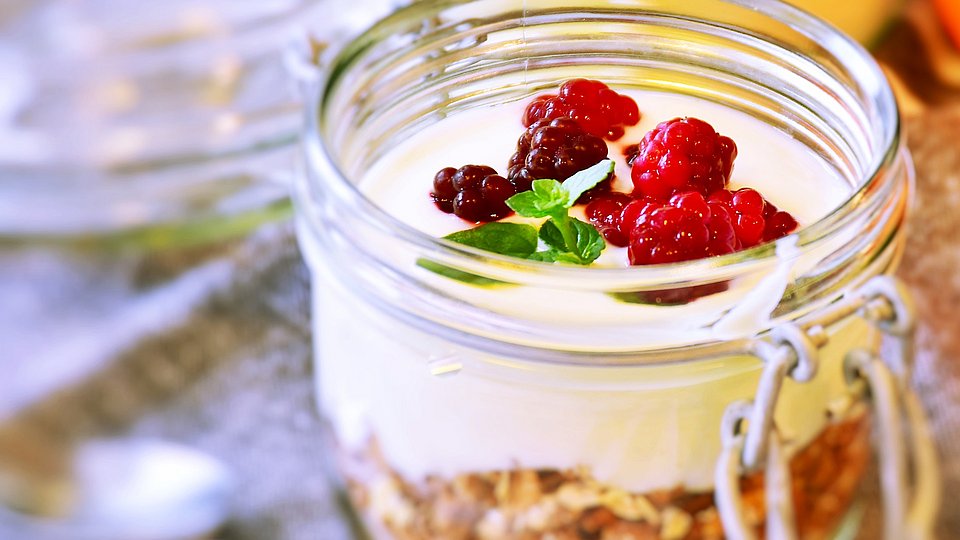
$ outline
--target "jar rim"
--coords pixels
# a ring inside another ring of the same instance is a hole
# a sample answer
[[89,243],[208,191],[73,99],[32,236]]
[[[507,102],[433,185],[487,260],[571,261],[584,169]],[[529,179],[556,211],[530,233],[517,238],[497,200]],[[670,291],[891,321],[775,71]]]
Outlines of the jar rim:
[[[901,145],[900,117],[895,98],[879,66],[865,49],[831,25],[799,8],[778,0],[718,0],[726,3],[747,8],[779,21],[789,21],[791,30],[800,30],[845,61],[848,69],[863,79],[864,87],[871,92],[867,97],[883,114],[882,139],[878,147],[884,149],[871,155],[871,163],[844,201],[821,218],[780,240],[733,253],[696,260],[665,264],[619,267],[583,267],[526,260],[493,253],[432,236],[395,217],[369,199],[346,175],[323,143],[319,124],[325,100],[321,98],[337,83],[358,47],[373,35],[410,16],[422,17],[423,12],[469,3],[465,0],[426,0],[401,9],[376,24],[344,47],[325,68],[323,84],[316,86],[308,102],[307,125],[305,136],[305,152],[309,165],[321,171],[317,176],[325,178],[325,185],[347,202],[357,205],[374,223],[397,239],[441,256],[450,261],[497,266],[499,275],[521,284],[533,273],[540,280],[572,283],[589,273],[590,279],[609,285],[648,285],[675,282],[678,276],[708,280],[746,271],[757,265],[768,264],[777,257],[777,245],[781,242],[795,242],[799,256],[843,226],[862,204],[865,198],[885,177],[885,173],[896,159]],[[648,11],[642,6],[610,5],[620,10]]]

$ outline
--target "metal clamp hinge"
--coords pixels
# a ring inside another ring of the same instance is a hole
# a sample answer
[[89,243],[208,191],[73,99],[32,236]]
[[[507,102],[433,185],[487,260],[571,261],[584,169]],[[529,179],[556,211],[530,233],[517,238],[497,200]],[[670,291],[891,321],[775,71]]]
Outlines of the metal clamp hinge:
[[[754,342],[753,352],[764,364],[754,400],[731,403],[725,412],[721,429],[722,449],[715,472],[716,503],[727,537],[736,540],[756,539],[754,528],[746,519],[739,489],[740,474],[765,469],[766,537],[790,540],[797,537],[791,498],[792,482],[789,472],[789,461],[774,419],[778,399],[787,376],[800,383],[811,381],[818,371],[819,349],[827,342],[822,329],[852,316],[863,317],[896,342],[895,354],[884,362],[875,352],[859,349],[848,352],[844,366],[850,387],[867,391],[878,426],[878,450],[883,494],[885,539],[929,539],[939,503],[940,485],[936,454],[920,401],[909,386],[913,357],[914,313],[909,294],[899,282],[887,275],[870,280],[854,294],[844,298],[816,320],[801,325],[790,323],[774,328],[768,340]],[[907,504],[907,450],[904,437],[909,432],[909,452],[913,459],[913,498]]]

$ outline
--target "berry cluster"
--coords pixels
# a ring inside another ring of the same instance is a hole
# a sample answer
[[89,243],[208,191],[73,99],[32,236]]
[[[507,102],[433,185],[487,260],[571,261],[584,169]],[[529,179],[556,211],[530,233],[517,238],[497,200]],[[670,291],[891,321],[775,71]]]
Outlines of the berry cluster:
[[[481,222],[498,220],[512,213],[504,201],[514,194],[531,189],[532,180],[543,179],[565,180],[577,172],[596,164],[607,157],[607,147],[602,137],[616,139],[623,135],[623,126],[635,125],[640,119],[638,106],[631,98],[618,94],[599,81],[575,79],[562,84],[558,95],[539,96],[526,109],[522,120],[526,129],[519,139],[516,151],[509,160],[507,180],[498,175],[494,169],[486,166],[469,165],[456,169],[447,166],[435,175],[431,198],[441,211],[454,214],[467,221]],[[584,203],[599,195],[610,191],[612,176],[582,195],[577,201]]]
[[563,117],[573,118],[591,135],[614,141],[623,136],[625,127],[636,125],[640,118],[639,108],[632,98],[617,93],[602,82],[584,79],[573,79],[563,84],[557,95],[542,95],[535,98],[526,108],[523,118],[524,126],[528,127],[542,120],[551,120]]
[[646,196],[665,201],[673,194],[684,191],[696,191],[705,196],[724,188],[729,181],[737,151],[736,145],[729,137],[721,136],[706,122],[693,118],[678,118],[660,123],[656,128],[645,135],[635,152],[628,146],[627,157],[632,163],[631,175],[636,195]]
[[[518,192],[530,189],[532,181],[538,179],[553,179],[562,181],[579,171],[594,165],[607,157],[607,146],[603,140],[584,131],[578,122],[566,117],[561,117],[550,120],[539,120],[529,126],[518,140],[516,151],[509,160],[508,178]],[[610,190],[610,178],[582,196],[579,202],[585,202],[600,193]]]
[[748,248],[763,242],[768,242],[783,237],[792,232],[798,227],[798,222],[790,213],[780,210],[754,189],[744,188],[737,191],[723,190],[714,193],[709,197],[709,201],[719,203],[726,207],[732,218],[738,240],[738,249]]
[[431,197],[438,208],[447,213],[452,213],[467,221],[476,222],[485,222],[494,221],[507,216],[513,211],[504,202],[518,191],[511,182],[496,173],[490,166],[466,165],[457,169],[450,167],[442,169],[435,175]]
[[601,232],[610,244],[628,247],[629,262],[634,265],[669,263],[726,254],[785,236],[799,226],[791,214],[780,210],[755,190],[746,188],[735,191],[726,189],[737,152],[734,141],[716,133],[712,126],[698,119],[686,118],[662,122],[637,145],[626,146],[623,154],[632,166],[633,194],[610,193],[591,202],[585,209],[587,217]]
[[586,208],[586,216],[602,233],[609,243],[619,246],[627,246],[630,263],[634,265],[669,263],[726,254],[785,236],[797,228],[798,224],[791,214],[778,209],[753,189],[744,188],[737,191],[721,190],[706,198],[698,192],[690,191],[674,194],[666,204],[649,197],[633,198],[623,193],[613,193],[590,202]]
[[[611,245],[627,247],[630,265],[671,263],[726,254],[777,239],[794,231],[799,225],[792,215],[777,208],[754,189],[727,189],[738,147],[730,138],[718,134],[710,124],[695,118],[678,118],[661,123],[637,144],[626,146],[623,151],[629,165],[634,188],[632,194],[611,191],[612,176],[582,195],[577,202],[586,203],[585,214]],[[499,220],[513,213],[505,201],[515,194],[530,189],[533,180],[550,178],[561,181],[607,158],[607,145],[603,138],[614,140],[622,136],[625,126],[635,125],[640,119],[636,103],[596,81],[577,79],[566,82],[557,95],[538,96],[524,111],[523,123],[526,127],[510,160],[506,177],[500,176],[492,167],[476,165],[442,169],[435,176],[431,196],[438,209],[475,223]],[[679,298],[697,297],[690,291],[681,291]]]

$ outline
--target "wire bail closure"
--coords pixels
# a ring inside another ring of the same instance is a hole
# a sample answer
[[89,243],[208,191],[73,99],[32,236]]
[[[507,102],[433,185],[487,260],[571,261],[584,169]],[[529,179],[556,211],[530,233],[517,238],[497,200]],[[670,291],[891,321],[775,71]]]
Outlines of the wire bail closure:
[[[765,469],[764,491],[767,511],[765,538],[793,540],[798,537],[793,508],[789,459],[774,421],[776,406],[784,382],[788,377],[799,383],[808,382],[816,376],[819,360],[819,349],[827,343],[822,328],[852,316],[859,316],[870,322],[896,345],[892,358],[884,360],[875,352],[863,349],[850,350],[843,361],[846,379],[853,393],[866,395],[877,422],[877,448],[883,495],[885,540],[925,540],[930,538],[940,501],[940,482],[936,452],[920,400],[910,387],[914,348],[915,317],[911,297],[902,283],[889,276],[878,276],[866,283],[853,295],[840,301],[816,321],[800,325],[789,323],[773,328],[768,339],[754,342],[751,351],[764,365],[754,399],[732,402],[725,411],[721,427],[722,449],[715,471],[715,500],[726,536],[732,540],[756,540],[756,532],[745,516],[739,482],[742,473]],[[908,497],[908,479],[913,477],[912,497]],[[913,462],[912,474],[908,474],[909,456]]]
[[[940,504],[941,484],[937,455],[931,431],[920,400],[910,387],[914,360],[915,310],[910,295],[903,284],[885,276],[869,281],[862,290],[866,300],[862,315],[893,340],[896,350],[893,358],[883,359],[875,352],[862,349],[850,350],[845,359],[844,368],[848,384],[863,384],[870,399],[877,426],[877,448],[884,515],[884,539],[926,540],[933,537],[933,527]],[[907,478],[913,478],[912,490]]]

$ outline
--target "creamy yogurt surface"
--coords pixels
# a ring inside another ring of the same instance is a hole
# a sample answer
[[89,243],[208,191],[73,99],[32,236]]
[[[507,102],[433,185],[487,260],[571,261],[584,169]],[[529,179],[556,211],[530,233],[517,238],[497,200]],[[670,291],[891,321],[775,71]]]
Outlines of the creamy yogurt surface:
[[[608,157],[616,162],[614,190],[629,192],[633,189],[629,167],[623,156],[623,148],[636,143],[659,123],[673,118],[692,116],[709,122],[719,134],[731,137],[737,143],[738,151],[729,188],[753,187],[781,209],[790,212],[802,226],[814,222],[842,203],[852,190],[827,163],[786,134],[746,114],[698,98],[658,92],[617,90],[635,99],[640,108],[641,119],[638,125],[628,128],[624,136],[616,142],[608,142]],[[528,99],[491,108],[479,108],[455,114],[422,130],[401,143],[374,164],[359,183],[361,191],[396,218],[432,236],[442,236],[474,226],[451,214],[438,210],[429,197],[434,175],[444,167],[458,167],[469,164],[490,166],[506,177],[506,165],[524,128],[520,121]],[[626,249],[609,245],[595,264],[605,266],[628,266]],[[572,209],[572,214],[583,219],[583,204]],[[505,221],[524,221],[515,215]]]
[[[344,446],[361,449],[373,437],[391,466],[410,480],[523,467],[569,469],[586,466],[598,480],[638,492],[675,488],[710,489],[719,448],[720,417],[729,402],[752,397],[761,368],[756,358],[715,359],[692,365],[627,368],[537,366],[480,353],[410,327],[353,299],[335,280],[315,272],[314,301],[318,388],[322,409]],[[635,98],[643,115],[641,122],[610,146],[609,157],[617,162],[618,190],[629,191],[632,184],[621,150],[662,121],[690,115],[704,120],[739,145],[731,188],[753,187],[781,209],[791,212],[803,226],[817,220],[844,201],[851,189],[831,167],[791,137],[745,114],[690,97],[652,92],[624,92]],[[524,128],[519,121],[526,101],[459,113],[423,129],[389,151],[360,181],[359,189],[393,216],[434,237],[471,227],[456,216],[438,211],[429,197],[433,175],[444,166],[491,165],[502,174]],[[844,352],[871,339],[863,326],[849,325],[836,332],[824,352],[819,378],[802,386],[787,382],[777,414],[777,425],[795,449],[813,439],[827,422],[826,411],[846,395],[841,363]],[[567,299],[576,306],[575,315],[603,323],[605,317],[655,331],[662,307],[623,304],[608,298]],[[771,310],[791,273],[789,264],[771,273],[773,281],[757,289],[774,300],[755,302]],[[507,300],[515,313],[531,315],[543,305],[518,287]],[[608,246],[596,265],[626,266],[626,250]],[[466,296],[471,288],[435,275],[436,285]],[[307,243],[303,250],[313,266],[329,263]],[[563,313],[548,313],[559,325],[567,322]]]
[[[664,318],[664,308],[626,303],[607,295],[575,290],[563,290],[563,302],[558,302],[556,289],[519,287],[498,296],[422,270],[421,278],[437,288],[477,306],[507,316],[551,326],[568,347],[588,349],[596,344],[581,338],[585,317],[591,324],[623,327],[603,342],[612,349],[636,349],[638,342],[650,347],[750,336],[769,326],[771,312],[791,279],[819,265],[822,253],[806,258],[791,258],[793,238],[783,238],[777,245],[778,259],[769,262],[768,275],[748,275],[739,290],[703,297],[692,306],[673,309],[685,311],[681,317]],[[608,157],[616,162],[616,189],[628,193],[632,188],[630,170],[623,156],[623,148],[636,143],[660,122],[689,115],[709,122],[717,132],[731,137],[739,147],[729,188],[751,187],[759,190],[769,201],[792,214],[802,226],[814,222],[844,202],[851,189],[834,168],[790,136],[742,112],[693,97],[651,91],[623,91],[638,103],[642,117],[639,125],[631,127],[619,141],[608,143]],[[459,167],[468,164],[489,165],[503,173],[524,129],[520,120],[528,99],[456,113],[411,135],[373,164],[359,183],[360,190],[395,218],[436,238],[475,226],[437,208],[429,197],[435,173],[446,166]],[[608,245],[593,267],[628,267],[627,249]],[[766,309],[761,313],[737,313],[719,326],[712,323],[735,304],[750,304]],[[571,209],[571,214],[584,220],[582,204]],[[512,215],[507,221],[535,221]]]

